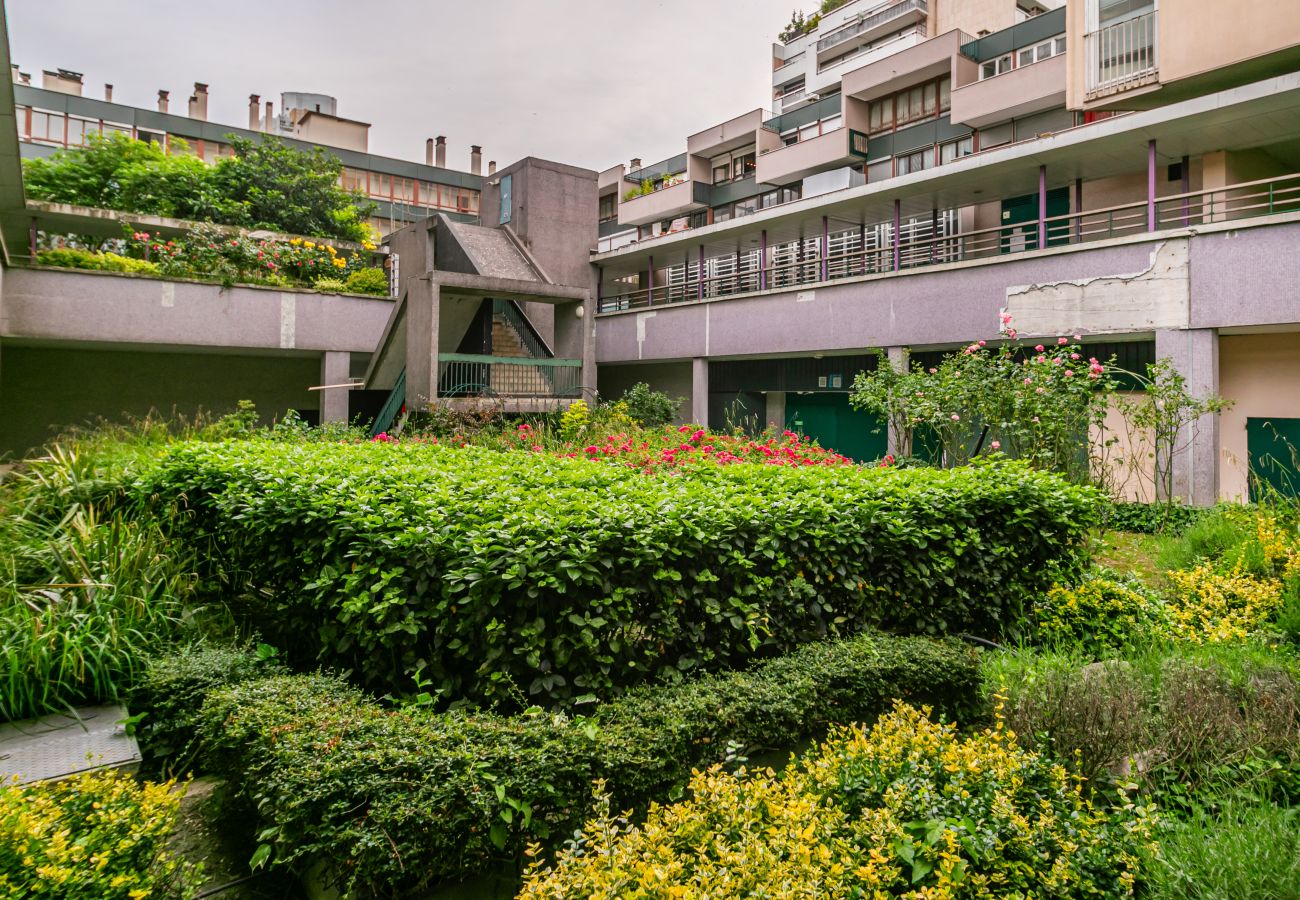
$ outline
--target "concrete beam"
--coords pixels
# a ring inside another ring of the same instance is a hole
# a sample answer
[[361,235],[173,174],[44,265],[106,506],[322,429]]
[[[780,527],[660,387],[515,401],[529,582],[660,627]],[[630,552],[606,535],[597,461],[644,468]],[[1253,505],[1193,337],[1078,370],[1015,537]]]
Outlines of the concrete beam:
[[412,279],[408,284],[406,299],[406,392],[408,409],[415,410],[437,398],[439,369],[439,327],[441,308],[441,286],[426,275]]
[[695,423],[707,428],[708,422],[709,376],[708,359],[703,357],[694,357],[692,361],[691,388],[691,417]]

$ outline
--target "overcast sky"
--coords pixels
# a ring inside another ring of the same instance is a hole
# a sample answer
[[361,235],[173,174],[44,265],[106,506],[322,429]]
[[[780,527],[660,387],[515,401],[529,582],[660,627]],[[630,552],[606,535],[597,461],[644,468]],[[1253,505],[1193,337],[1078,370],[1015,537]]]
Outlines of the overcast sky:
[[41,69],[65,68],[85,73],[85,95],[102,98],[105,81],[113,84],[115,101],[153,109],[158,88],[171,90],[171,111],[184,113],[194,81],[210,84],[209,120],[245,126],[249,93],[278,102],[281,91],[323,92],[338,97],[338,115],[371,122],[370,149],[378,154],[423,161],[425,138],[446,134],[450,167],[467,169],[470,143],[483,145],[485,157],[503,165],[529,154],[600,170],[639,155],[647,164],[683,151],[689,134],[756,107],[770,107],[770,45],[796,0],[455,0],[396,0],[362,3],[351,0],[223,0],[213,3],[76,0],[7,0],[12,58],[39,85]]

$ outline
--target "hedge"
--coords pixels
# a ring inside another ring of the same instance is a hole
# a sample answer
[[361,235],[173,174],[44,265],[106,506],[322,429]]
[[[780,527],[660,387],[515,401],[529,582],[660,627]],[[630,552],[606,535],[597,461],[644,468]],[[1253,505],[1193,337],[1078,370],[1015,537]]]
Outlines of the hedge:
[[756,748],[793,748],[822,735],[830,724],[873,720],[897,698],[932,706],[948,716],[968,720],[982,715],[977,652],[955,640],[863,634],[848,640],[813,644],[744,672],[710,675],[677,685],[639,688],[579,719],[540,711],[512,717],[483,713],[433,713],[421,708],[385,709],[337,677],[277,675],[213,692],[203,708],[200,736],[205,766],[238,787],[250,818],[238,823],[261,834],[257,858],[302,872],[320,861],[347,895],[386,896],[419,891],[441,882],[498,870],[504,860],[519,865],[523,848],[534,840],[555,847],[580,827],[589,809],[593,782],[602,778],[618,809],[644,810],[650,800],[678,797],[692,770]]
[[247,587],[249,623],[299,661],[310,658],[355,672],[363,684],[381,692],[407,689],[413,672],[445,698],[517,704],[601,696],[656,676],[675,677],[699,668],[733,667],[756,655],[774,655],[809,641],[873,626],[909,633],[969,632],[998,636],[1017,627],[1026,601],[1072,573],[1097,504],[1097,492],[1015,464],[954,470],[889,471],[755,466],[704,467],[687,474],[646,476],[614,464],[530,454],[412,444],[290,445],[246,441],[177,447],[139,488],[190,512],[177,527],[230,575],[237,572]]

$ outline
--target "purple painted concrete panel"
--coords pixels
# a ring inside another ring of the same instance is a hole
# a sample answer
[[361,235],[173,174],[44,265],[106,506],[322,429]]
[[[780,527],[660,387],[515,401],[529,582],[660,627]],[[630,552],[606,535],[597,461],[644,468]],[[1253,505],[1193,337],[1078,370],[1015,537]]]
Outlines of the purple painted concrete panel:
[[659,307],[652,310],[597,318],[598,362],[733,356],[858,349],[866,347],[948,345],[981,338],[996,338],[1008,287],[1036,282],[1073,280],[1139,272],[1149,267],[1152,243],[1147,242],[1012,259],[986,265],[889,275],[851,283],[835,282],[770,295]]
[[1197,235],[1191,242],[1191,327],[1209,328],[1300,323],[1300,222]]
[[215,285],[69,271],[10,269],[5,274],[0,335],[6,337],[81,342],[319,351],[326,350],[369,352],[375,349],[392,308],[391,301],[243,287],[224,289]]

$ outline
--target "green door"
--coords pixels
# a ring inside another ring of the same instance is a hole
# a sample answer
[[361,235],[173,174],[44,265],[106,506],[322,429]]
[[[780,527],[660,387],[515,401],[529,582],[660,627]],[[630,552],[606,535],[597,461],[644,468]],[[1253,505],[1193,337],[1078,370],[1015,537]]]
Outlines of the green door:
[[1254,502],[1275,491],[1286,497],[1300,496],[1300,418],[1247,418],[1247,429],[1250,499]]
[[849,395],[845,393],[812,393],[800,394],[789,392],[786,396],[786,428],[816,441],[820,446],[831,449],[860,463],[882,458],[887,453],[887,438],[883,421],[875,415],[854,409],[849,404]]
[[[1023,196],[1002,200],[1001,220],[1003,227],[999,246],[1003,253],[1037,249],[1038,194]],[[1069,214],[1069,188],[1058,188],[1047,192],[1046,214],[1048,218]],[[1069,237],[1068,225],[1062,222],[1048,223],[1048,246],[1067,244]]]

